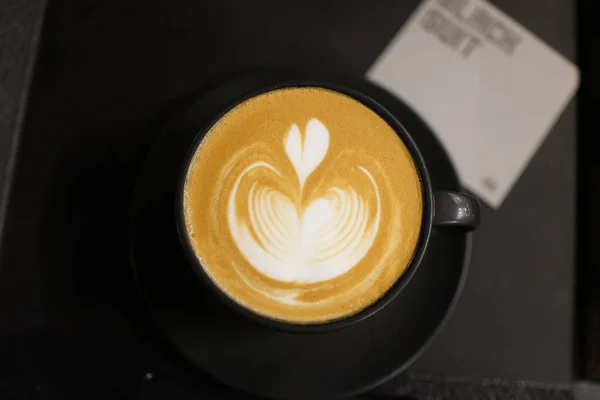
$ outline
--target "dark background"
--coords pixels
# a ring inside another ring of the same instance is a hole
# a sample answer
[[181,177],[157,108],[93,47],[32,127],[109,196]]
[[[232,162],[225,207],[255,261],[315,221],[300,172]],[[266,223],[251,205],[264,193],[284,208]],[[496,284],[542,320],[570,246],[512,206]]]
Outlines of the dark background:
[[[13,182],[8,182],[5,168],[1,179],[11,184],[11,202],[3,198],[0,211],[7,210],[0,259],[0,375],[0,390],[59,396],[133,397],[145,372],[187,375],[187,369],[176,356],[161,347],[141,316],[129,282],[123,238],[123,223],[136,170],[156,130],[176,112],[182,100],[216,78],[247,67],[276,66],[362,76],[417,5],[417,0],[281,2],[203,1],[94,1],[56,0],[49,1],[21,139]],[[592,183],[597,157],[579,158],[579,173],[584,183],[576,199],[575,102],[564,113],[499,211],[486,210],[483,228],[476,234],[473,262],[465,291],[451,320],[431,349],[411,370],[413,375],[432,382],[436,376],[493,377],[563,384],[581,376],[599,376],[595,366],[595,303],[594,244],[589,231],[597,225],[598,215],[580,213],[580,289],[575,303],[575,202],[597,205],[600,194]],[[500,0],[493,2],[569,59],[575,60],[575,4],[564,0],[527,2]],[[28,34],[35,38],[44,2],[9,0],[0,6],[0,41]],[[11,60],[2,75],[2,113],[19,112],[4,82],[27,83],[31,41],[23,42],[14,55],[3,50],[0,60]],[[593,66],[593,59],[582,56],[584,73],[582,93],[596,94],[586,87],[585,63]],[[579,29],[591,44],[595,27],[581,24]],[[11,139],[1,136],[0,150],[11,156]],[[18,126],[18,118],[2,128],[13,133]]]

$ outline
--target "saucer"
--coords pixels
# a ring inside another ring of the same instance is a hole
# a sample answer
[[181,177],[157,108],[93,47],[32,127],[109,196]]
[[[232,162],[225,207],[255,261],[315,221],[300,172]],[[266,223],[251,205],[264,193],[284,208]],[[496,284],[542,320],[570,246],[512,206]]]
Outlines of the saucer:
[[[328,332],[297,334],[270,329],[246,319],[223,304],[199,281],[186,260],[176,232],[175,219],[173,176],[181,167],[172,161],[173,148],[187,147],[201,128],[200,121],[238,96],[277,81],[273,75],[254,75],[205,90],[185,113],[162,132],[149,155],[140,175],[133,202],[130,224],[130,251],[132,268],[138,289],[156,323],[171,344],[195,366],[232,387],[254,394],[277,399],[335,398],[353,395],[371,390],[406,369],[424,350],[444,323],[457,298],[466,276],[471,246],[471,235],[462,231],[433,228],[425,257],[406,286],[391,303],[373,316],[348,327]],[[408,131],[418,146],[426,162],[434,190],[460,190],[456,171],[444,149],[424,122],[401,101],[382,89],[364,80],[337,80],[374,99],[392,113]]]

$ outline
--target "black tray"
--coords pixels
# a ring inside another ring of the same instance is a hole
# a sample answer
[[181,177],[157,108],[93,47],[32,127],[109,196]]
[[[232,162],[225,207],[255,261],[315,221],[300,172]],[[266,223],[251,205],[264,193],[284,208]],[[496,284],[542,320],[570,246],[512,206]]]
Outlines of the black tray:
[[[155,339],[136,327],[137,304],[126,276],[125,249],[118,246],[107,248],[103,243],[121,243],[126,209],[123,199],[129,197],[136,172],[127,167],[139,164],[155,131],[179,109],[179,101],[219,75],[245,67],[268,66],[298,68],[345,74],[363,74],[416,6],[418,0],[368,3],[362,1],[322,2],[300,6],[269,0],[259,8],[250,2],[141,2],[56,0],[50,4],[15,170],[4,168],[13,155],[4,143],[16,143],[19,108],[13,103],[26,79],[28,55],[20,51],[6,58],[5,39],[1,44],[3,69],[21,84],[9,94],[2,87],[2,126],[0,151],[3,173],[11,172],[10,205],[4,196],[0,204],[8,209],[3,225],[0,262],[0,351],[4,372],[27,385],[51,387],[58,393],[88,388],[92,378],[117,390],[133,390],[147,371],[178,368],[179,360],[155,345]],[[447,327],[411,371],[458,376],[520,378],[545,382],[564,382],[574,378],[574,325],[575,109],[572,104],[564,113],[499,211],[485,210],[484,224],[475,236],[472,265],[463,295]],[[572,58],[574,50],[574,4],[565,1],[555,2],[552,7],[541,7],[542,2],[517,3],[497,0],[498,5],[563,54]],[[39,3],[26,1],[24,23],[4,18],[25,3],[13,0],[2,3],[3,32],[31,33]],[[538,193],[554,193],[541,202]]]

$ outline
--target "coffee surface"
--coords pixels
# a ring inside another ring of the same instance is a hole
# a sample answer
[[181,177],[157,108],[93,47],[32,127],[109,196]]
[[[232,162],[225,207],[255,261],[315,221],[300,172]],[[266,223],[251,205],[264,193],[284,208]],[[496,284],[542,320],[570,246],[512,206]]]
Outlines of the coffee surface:
[[274,90],[246,100],[229,111],[209,130],[198,147],[188,170],[184,190],[184,209],[187,232],[194,251],[207,274],[222,291],[242,306],[271,319],[303,324],[327,322],[357,313],[383,296],[405,271],[416,249],[422,221],[423,203],[420,179],[411,155],[392,127],[373,111],[353,98],[334,91],[313,87],[298,87]]

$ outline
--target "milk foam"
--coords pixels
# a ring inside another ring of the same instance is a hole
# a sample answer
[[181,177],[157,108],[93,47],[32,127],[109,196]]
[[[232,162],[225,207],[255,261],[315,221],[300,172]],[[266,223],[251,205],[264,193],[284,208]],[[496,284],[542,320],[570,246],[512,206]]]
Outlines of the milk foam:
[[[247,261],[256,269],[269,278],[284,282],[315,283],[339,277],[349,271],[364,257],[371,247],[378,232],[381,214],[380,196],[378,187],[371,173],[361,165],[356,167],[370,180],[372,193],[376,199],[376,208],[372,214],[366,199],[350,186],[338,187],[330,186],[321,197],[311,199],[306,205],[301,202],[305,182],[327,155],[330,137],[327,127],[315,117],[307,123],[303,141],[298,126],[293,124],[284,139],[284,150],[296,173],[300,194],[299,199],[290,199],[287,195],[264,184],[258,179],[248,184],[247,201],[240,205],[238,199],[241,182],[263,169],[269,170],[282,179],[293,179],[284,175],[281,170],[265,161],[256,161],[244,169],[238,176],[228,197],[227,216],[228,226],[235,243]],[[240,213],[247,214],[249,218],[239,218]]]

